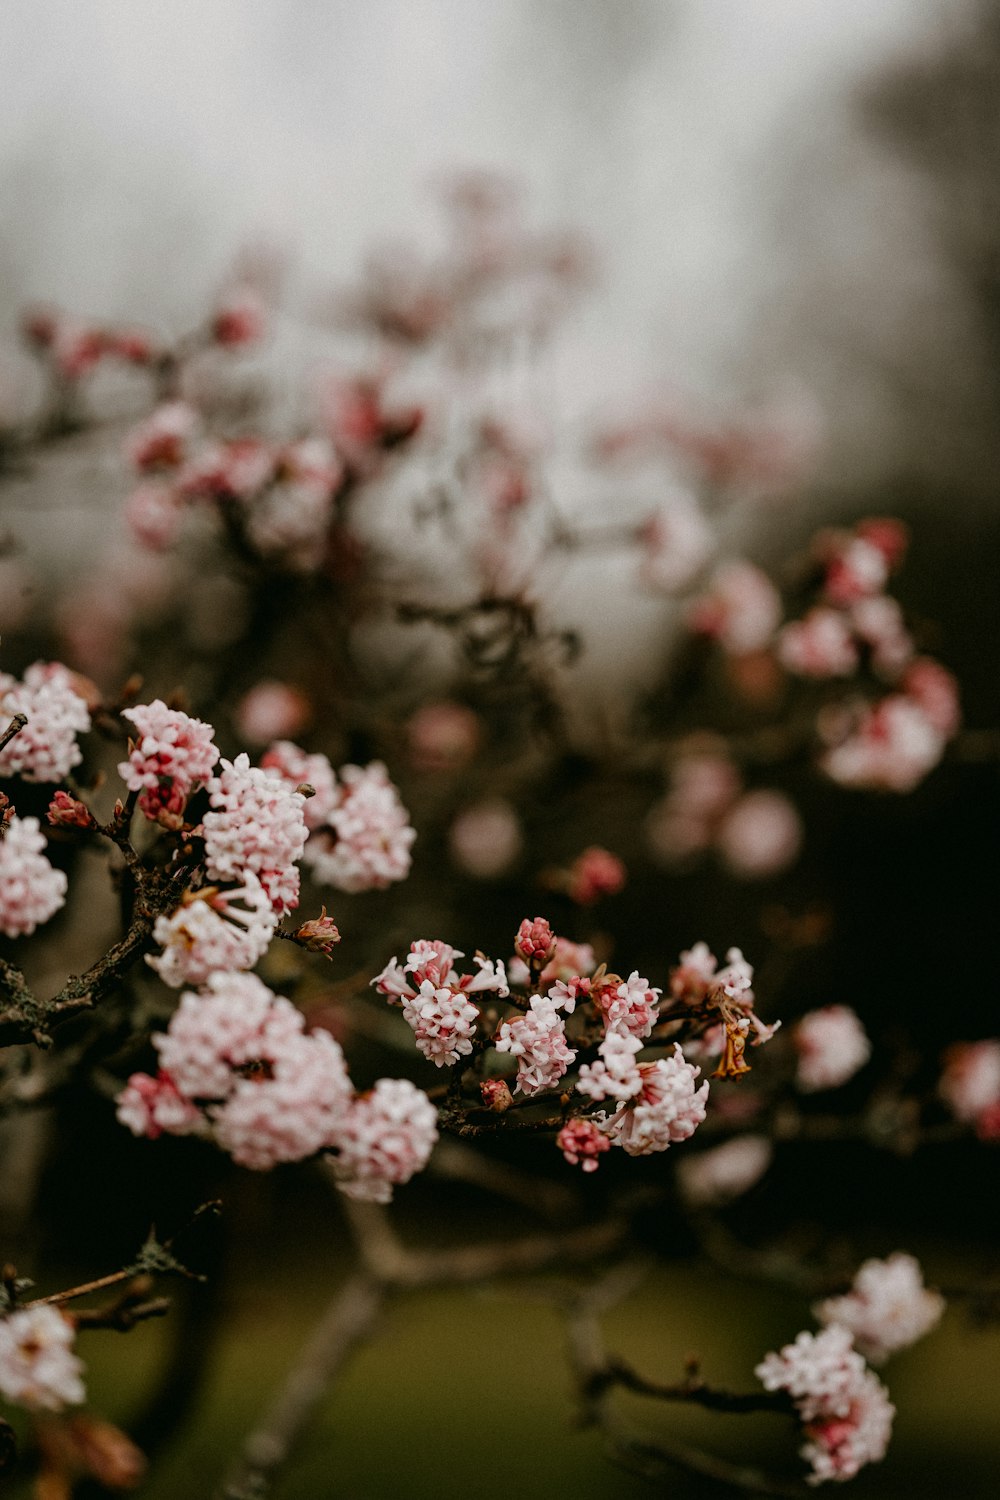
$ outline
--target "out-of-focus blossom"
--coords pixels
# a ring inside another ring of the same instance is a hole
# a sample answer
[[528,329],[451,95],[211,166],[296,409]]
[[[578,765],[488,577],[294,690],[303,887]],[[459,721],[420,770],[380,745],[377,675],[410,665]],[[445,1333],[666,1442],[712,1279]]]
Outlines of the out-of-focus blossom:
[[350,1197],[384,1203],[391,1199],[393,1186],[404,1184],[426,1165],[438,1137],[436,1111],[427,1096],[407,1080],[380,1079],[370,1092],[355,1099],[337,1132],[336,1143],[338,1152],[335,1169],[338,1187]]
[[687,619],[692,630],[717,640],[724,650],[733,655],[741,655],[759,650],[769,644],[780,622],[781,612],[780,599],[773,585],[762,570],[745,560],[737,560],[721,565],[714,571],[707,590],[691,607]]
[[873,1258],[865,1261],[856,1273],[849,1294],[825,1299],[813,1308],[814,1315],[823,1325],[838,1324],[850,1330],[859,1351],[873,1364],[881,1364],[893,1353],[914,1343],[938,1324],[945,1308],[944,1297],[925,1287],[919,1262],[908,1254],[897,1252],[885,1260]]
[[503,799],[490,799],[467,806],[454,820],[448,834],[449,851],[454,862],[464,873],[475,879],[490,880],[504,875],[515,863],[521,854],[523,843],[520,821],[513,807]]
[[764,879],[792,865],[800,850],[803,833],[801,819],[793,803],[782,793],[767,789],[759,789],[744,794],[724,818],[717,834],[717,847],[724,862],[732,873],[744,879]]
[[231,763],[223,759],[221,774],[209,781],[210,810],[203,819],[207,872],[211,880],[226,882],[242,880],[248,870],[256,874],[279,916],[299,903],[299,875],[295,862],[302,857],[307,835],[303,811],[305,796],[289,789],[281,777],[261,768],[251,768],[247,754],[241,754]]
[[524,1094],[529,1095],[554,1087],[564,1075],[576,1057],[576,1051],[567,1045],[564,1020],[549,997],[534,996],[527,1012],[501,1024],[495,1041],[496,1051],[511,1053],[518,1061],[517,1088]]
[[958,1120],[974,1125],[989,1138],[1000,1135],[1000,1128],[993,1130],[992,1123],[994,1114],[1000,1106],[1000,1040],[988,1039],[971,1043],[959,1043],[949,1048],[945,1055],[945,1065],[938,1087],[940,1095]]
[[213,315],[211,323],[211,335],[215,342],[223,346],[232,348],[245,346],[259,341],[265,333],[267,324],[267,310],[262,298],[253,286],[244,284],[233,287],[223,295]]
[[679,1184],[686,1200],[694,1206],[716,1206],[730,1202],[750,1190],[765,1175],[773,1156],[773,1146],[764,1136],[743,1135],[705,1151],[684,1155],[679,1159],[677,1168]]
[[117,1119],[135,1135],[155,1140],[165,1133],[176,1135],[203,1133],[207,1130],[207,1123],[204,1116],[192,1102],[180,1093],[169,1074],[161,1069],[156,1077],[141,1073],[132,1074],[117,1101]]
[[651,808],[646,821],[646,839],[650,851],[657,860],[667,866],[683,862],[705,851],[711,845],[721,819],[740,794],[742,783],[739,771],[723,750],[709,749],[692,749],[681,754],[671,766],[669,791]]
[[644,525],[642,535],[643,546],[642,577],[652,587],[671,593],[681,590],[691,582],[706,562],[712,549],[713,538],[711,530],[693,497],[679,490]]
[[814,541],[814,552],[824,571],[824,588],[829,601],[839,605],[850,605],[861,599],[881,593],[891,572],[897,565],[906,549],[908,534],[904,524],[892,518],[870,518],[859,523],[853,531],[829,530],[820,532]]
[[27,722],[0,753],[0,777],[19,775],[26,781],[59,782],[83,759],[76,737],[92,728],[87,703],[74,686],[75,675],[59,663],[36,662],[25,671],[22,683],[5,674],[0,674],[0,712],[5,722],[18,713],[26,715]]
[[960,727],[961,717],[958,684],[953,674],[933,658],[919,657],[911,663],[903,679],[902,688],[907,698],[918,706],[930,724],[946,739],[951,739]]
[[411,864],[410,850],[417,835],[382,762],[376,761],[365,767],[346,765],[340,769],[336,803],[327,816],[325,823],[311,836],[303,858],[317,882],[350,893],[384,888],[407,877]]
[[188,458],[191,441],[198,429],[198,416],[193,407],[182,401],[170,401],[162,404],[130,435],[126,448],[129,459],[140,472],[176,469]]
[[617,894],[624,886],[626,879],[626,867],[618,857],[600,846],[590,846],[579,854],[567,871],[566,891],[572,901],[581,906],[595,905],[603,897]]
[[186,984],[200,986],[213,972],[251,969],[265,953],[274,935],[278,919],[267,894],[254,873],[246,871],[241,886],[223,891],[209,887],[183,902],[173,914],[158,916],[153,929],[153,937],[163,950],[159,955],[147,955],[147,962],[167,984],[176,987]]
[[31,1411],[57,1411],[84,1401],[83,1364],[73,1351],[76,1329],[55,1305],[41,1304],[20,1309],[0,1318],[0,1394],[4,1399]]
[[796,1023],[792,1035],[798,1058],[796,1077],[797,1087],[805,1093],[837,1087],[846,1082],[867,1063],[871,1055],[871,1044],[858,1016],[851,1008],[841,1005],[832,1005],[809,1013]]
[[418,770],[436,772],[458,769],[468,764],[476,753],[481,735],[481,723],[477,714],[463,705],[451,702],[437,702],[423,705],[407,720],[406,729],[411,761]]
[[214,730],[212,726],[179,710],[171,710],[159,698],[148,705],[137,705],[122,714],[138,729],[138,740],[131,749],[128,760],[118,765],[119,773],[131,791],[140,793],[138,807],[148,818],[155,820],[164,812],[178,817],[192,793],[207,783],[220,754],[213,740]]
[[[825,752],[820,761],[821,767],[831,779],[846,787],[903,793],[911,791],[941,759],[947,740],[919,703],[901,694],[892,694],[874,705],[863,709],[846,735]],[[837,721],[831,716],[830,724],[833,728]],[[821,719],[821,733],[827,725]]]
[[778,636],[778,653],[783,666],[797,675],[822,679],[839,676],[850,676],[857,668],[859,659],[849,622],[841,611],[819,605],[802,618],[785,625]]
[[581,1117],[573,1117],[557,1134],[556,1143],[568,1164],[572,1166],[580,1165],[584,1173],[591,1173],[598,1168],[600,1155],[610,1149],[611,1143],[593,1120]]
[[[257,683],[238,703],[234,712],[234,723],[240,738],[253,744],[268,744],[273,741],[287,741],[300,732],[312,716],[312,706],[306,695],[300,690],[276,679],[266,679]],[[261,762],[266,767],[269,763],[266,755]],[[307,776],[300,778],[300,782],[312,780]]]
[[856,601],[851,610],[851,620],[855,634],[868,647],[873,668],[881,675],[891,680],[896,678],[914,654],[914,642],[904,624],[902,611],[897,601],[883,594],[879,594]]
[[174,488],[157,478],[140,484],[129,496],[125,504],[124,519],[136,541],[154,551],[163,551],[177,539],[184,517],[184,503]]
[[64,905],[68,883],[66,875],[52,866],[44,854],[45,840],[37,818],[12,816],[9,820],[0,840],[0,932],[11,938],[29,935]]

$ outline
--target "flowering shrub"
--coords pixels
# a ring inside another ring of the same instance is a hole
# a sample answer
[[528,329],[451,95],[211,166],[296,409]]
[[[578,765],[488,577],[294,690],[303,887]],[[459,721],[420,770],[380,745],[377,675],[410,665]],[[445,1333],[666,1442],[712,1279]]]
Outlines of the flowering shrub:
[[[237,1195],[242,1172],[319,1174],[337,1189],[356,1271],[303,1357],[334,1368],[396,1290],[618,1259],[608,1281],[552,1291],[570,1324],[570,1356],[582,1414],[603,1428],[613,1457],[706,1471],[733,1487],[767,1492],[770,1477],[627,1435],[609,1406],[615,1387],[722,1411],[777,1413],[795,1425],[808,1483],[846,1480],[887,1454],[894,1406],[873,1365],[932,1332],[945,1308],[908,1252],[865,1260],[848,1286],[841,1255],[805,1254],[784,1279],[809,1290],[821,1325],[758,1362],[759,1389],[725,1392],[690,1367],[679,1385],[656,1384],[604,1350],[596,1319],[651,1205],[709,1255],[774,1280],[789,1257],[737,1234],[741,1213],[766,1196],[789,1146],[852,1143],[903,1156],[927,1141],[1000,1139],[1000,1040],[965,1040],[914,1064],[911,1044],[885,1036],[842,976],[839,989],[810,967],[836,921],[821,891],[811,906],[796,882],[847,808],[884,809],[934,776],[941,795],[964,742],[957,684],[892,593],[909,541],[902,524],[880,516],[821,531],[787,566],[744,557],[742,509],[795,484],[803,456],[792,435],[703,426],[660,408],[593,430],[571,455],[522,410],[498,410],[487,377],[515,345],[543,346],[581,289],[585,258],[567,241],[531,230],[493,179],[470,178],[451,193],[454,235],[436,262],[384,260],[337,303],[337,319],[368,336],[371,361],[324,378],[311,416],[241,395],[233,368],[279,318],[265,277],[243,267],[195,329],[175,340],[36,312],[24,328],[48,386],[44,410],[5,437],[4,451],[39,460],[69,432],[103,441],[93,372],[115,365],[145,390],[117,472],[129,554],[107,554],[7,651],[63,653],[0,679],[0,934],[0,1112],[86,1097],[155,1175],[175,1150]],[[8,1266],[0,1308],[0,1397],[31,1420],[44,1495],[68,1495],[81,1475],[121,1489],[137,1482],[143,1460],[126,1435],[88,1412],[77,1334],[89,1327],[127,1328],[168,1310],[148,1278],[186,1272],[169,1248],[154,1242],[124,1270],[40,1299]],[[552,1234],[408,1248],[387,1212],[397,1192],[428,1195],[447,1173],[571,1222]],[[634,600],[659,614],[663,650],[615,696],[588,675],[588,648],[605,628],[618,658]],[[253,1434],[223,1493],[261,1496],[308,1414],[294,1398],[277,1407],[294,1429]],[[593,484],[601,506],[563,503],[565,475]],[[117,1301],[70,1310],[112,1284]],[[182,658],[189,696],[172,690]]]

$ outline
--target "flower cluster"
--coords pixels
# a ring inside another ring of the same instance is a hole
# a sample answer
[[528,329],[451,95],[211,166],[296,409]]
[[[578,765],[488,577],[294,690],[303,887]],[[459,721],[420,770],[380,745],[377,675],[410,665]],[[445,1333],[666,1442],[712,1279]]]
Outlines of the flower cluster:
[[171,709],[159,699],[147,705],[138,705],[123,712],[138,731],[138,740],[130,745],[129,758],[118,766],[119,773],[131,791],[140,793],[138,806],[147,818],[179,827],[188,798],[208,782],[219,756],[212,726],[179,710]]
[[308,842],[303,859],[316,881],[347,893],[381,889],[406,878],[411,867],[411,847],[417,835],[382,762],[373,762],[366,767],[347,765],[340,769],[335,802]]
[[814,1314],[823,1325],[838,1324],[849,1330],[859,1350],[871,1364],[881,1364],[892,1354],[914,1343],[937,1325],[945,1309],[944,1297],[924,1286],[919,1262],[908,1254],[897,1252],[884,1261],[874,1258],[865,1261],[859,1269],[847,1294],[826,1299],[813,1307]]
[[32,934],[37,926],[49,920],[64,904],[68,883],[66,875],[52,866],[44,854],[45,842],[38,819],[32,817],[20,818],[13,816],[0,833],[0,932],[11,938]]
[[955,1044],[946,1052],[944,1069],[938,1086],[940,1095],[958,1120],[973,1125],[980,1137],[986,1140],[1000,1140],[1000,1039],[988,1039],[977,1042]]
[[381,1080],[370,1094],[355,1095],[339,1044],[325,1031],[306,1032],[302,1013],[251,974],[213,974],[202,990],[185,992],[166,1032],[153,1036],[160,1063],[159,1077],[133,1074],[118,1101],[118,1119],[136,1134],[154,1138],[162,1133],[208,1134],[241,1165],[258,1171],[326,1152],[337,1155],[337,1176],[346,1190],[386,1202],[393,1185],[404,1182],[425,1165],[436,1138],[435,1112],[424,1094],[403,1080]]
[[652,855],[666,866],[683,865],[714,848],[729,872],[741,879],[764,879],[779,872],[795,861],[802,843],[802,820],[789,798],[774,789],[761,788],[745,791],[739,770],[721,747],[691,748],[680,755],[672,767],[669,790],[650,810],[646,824],[646,839]]
[[61,781],[83,758],[76,736],[91,729],[91,718],[86,699],[78,689],[82,686],[81,680],[59,663],[36,662],[26,670],[22,682],[6,674],[0,674],[0,712],[6,720],[19,713],[25,715],[27,722],[0,753],[0,777],[19,775],[27,781],[49,783]]
[[576,1051],[568,1046],[564,1021],[551,997],[533,996],[525,1013],[501,1024],[495,1040],[496,1051],[509,1053],[518,1060],[517,1089],[528,1096],[555,1086],[565,1074],[576,1058]]
[[818,1334],[802,1331],[793,1343],[767,1355],[754,1371],[768,1391],[786,1390],[795,1406],[807,1439],[800,1452],[811,1468],[808,1482],[844,1481],[854,1477],[865,1465],[885,1458],[895,1412],[885,1387],[867,1367],[861,1354],[854,1349],[849,1329],[833,1324]]
[[712,574],[707,590],[690,606],[687,623],[694,632],[714,639],[729,655],[740,656],[760,650],[769,644],[780,621],[781,607],[779,595],[767,575],[758,567],[745,560],[736,560],[719,565]]
[[147,962],[169,986],[202,985],[212,973],[251,969],[267,950],[279,921],[268,895],[254,873],[247,869],[240,886],[223,890],[213,885],[187,895],[174,913],[157,917],[152,935],[163,951],[158,955],[147,955]]
[[306,797],[289,787],[280,774],[260,768],[252,768],[245,752],[231,762],[223,760],[221,774],[209,782],[210,811],[205,814],[202,825],[209,879],[240,882],[249,871],[257,876],[273,907],[279,915],[298,905],[299,873],[295,863],[302,857],[307,835],[303,809]]
[[0,1397],[32,1411],[60,1411],[65,1407],[79,1404],[86,1398],[82,1379],[83,1365],[73,1351],[75,1332],[73,1324],[54,1306],[41,1302],[0,1316]]
[[440,1067],[454,1064],[472,1052],[480,1013],[469,996],[490,991],[504,998],[509,992],[503,964],[475,955],[478,973],[459,976],[453,961],[465,955],[440,941],[422,940],[413,943],[403,965],[395,957],[371,983],[380,992],[402,1008],[404,1017],[413,1030],[416,1044],[423,1055]]

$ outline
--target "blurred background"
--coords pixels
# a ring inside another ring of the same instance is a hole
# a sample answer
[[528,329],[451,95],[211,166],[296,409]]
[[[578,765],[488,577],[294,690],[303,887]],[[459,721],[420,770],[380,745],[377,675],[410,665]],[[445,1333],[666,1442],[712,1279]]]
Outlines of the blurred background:
[[[935,647],[961,680],[967,725],[996,726],[1000,518],[995,489],[1000,381],[1000,5],[970,0],[489,0],[177,0],[167,3],[7,0],[0,13],[0,408],[21,412],[35,378],[15,338],[24,306],[49,301],[99,321],[143,322],[173,334],[194,324],[244,245],[266,245],[288,265],[283,311],[261,369],[302,394],[327,351],[322,309],[376,245],[435,238],[434,185],[455,168],[494,169],[522,180],[532,219],[581,231],[590,253],[587,294],[518,397],[571,429],[663,392],[709,423],[746,410],[789,423],[809,439],[811,483],[792,507],[758,509],[744,525],[757,556],[784,556],[824,522],[903,514],[916,539],[899,594],[910,613],[935,622]],[[600,913],[608,940],[660,983],[665,958],[699,937],[752,949],[772,907],[824,901],[839,913],[835,946],[793,977],[815,1006],[847,998],[883,1038],[904,1022],[936,1049],[996,1029],[992,960],[1000,800],[993,768],[957,766],[901,804],[863,797],[849,806],[798,788],[812,833],[805,861],[761,895],[699,873],[673,877],[624,847],[635,880]],[[153,1500],[206,1493],[342,1271],[347,1242],[334,1204],[304,1179],[223,1180],[217,1158],[189,1141],[164,1145],[166,1181],[149,1182],[148,1143],[131,1141],[80,1091],[58,1150],[36,1125],[3,1139],[27,1164],[5,1176],[0,1207],[19,1255],[59,1282],[121,1256],[157,1212],[176,1215],[218,1189],[227,1197],[223,1305],[211,1308],[226,1330],[206,1369],[206,1395],[144,1490]],[[574,1433],[558,1327],[548,1308],[507,1295],[456,1291],[407,1298],[325,1407],[322,1423],[276,1490],[279,1500],[510,1491],[530,1500],[643,1494],[640,1482],[603,1464],[595,1437]],[[904,1162],[786,1154],[737,1212],[746,1237],[827,1220],[858,1254],[913,1250],[937,1283],[996,1275],[996,1152],[974,1144]],[[889,1460],[854,1483],[860,1497],[993,1496],[1000,1449],[996,1329],[969,1333],[959,1317],[892,1367],[900,1420]],[[801,1297],[742,1286],[699,1261],[682,1228],[657,1220],[642,1229],[659,1262],[648,1286],[608,1322],[613,1344],[650,1376],[669,1379],[694,1347],[721,1381],[745,1388],[755,1359],[805,1324]],[[1,524],[17,537],[44,590],[80,573],[110,545],[125,489],[118,462],[84,436],[0,492]],[[379,963],[430,920],[464,946],[504,955],[526,899],[518,880],[471,887],[439,874],[442,846],[421,845],[413,885],[377,899],[368,946]],[[168,1324],[88,1354],[95,1404],[130,1425],[130,1393],[168,1354]],[[492,1199],[441,1183],[403,1213],[414,1236],[472,1238],[497,1210]],[[565,854],[642,821],[610,774],[549,833]],[[668,1427],[735,1456],[789,1468],[787,1433],[676,1412]],[[608,665],[643,676],[602,623],[589,690],[601,699]],[[44,1190],[28,1226],[16,1184],[40,1172]],[[678,1477],[676,1497],[718,1492]],[[664,626],[643,616],[632,646]],[[563,505],[592,503],[565,481]],[[126,430],[130,398],[111,391]]]

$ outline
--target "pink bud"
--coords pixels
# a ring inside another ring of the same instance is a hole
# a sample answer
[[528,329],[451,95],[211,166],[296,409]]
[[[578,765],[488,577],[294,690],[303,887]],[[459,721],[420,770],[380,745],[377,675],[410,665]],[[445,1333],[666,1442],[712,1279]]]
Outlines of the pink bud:
[[54,826],[73,826],[83,828],[90,828],[94,826],[94,819],[86,805],[63,790],[55,792],[47,812],[47,821]]
[[513,1101],[510,1089],[506,1081],[498,1078],[492,1078],[481,1081],[480,1090],[484,1106],[497,1113],[501,1113],[509,1109]]
[[525,918],[520,925],[515,940],[515,952],[532,968],[539,970],[554,956],[556,945],[556,938],[547,920],[542,917],[531,919]]

